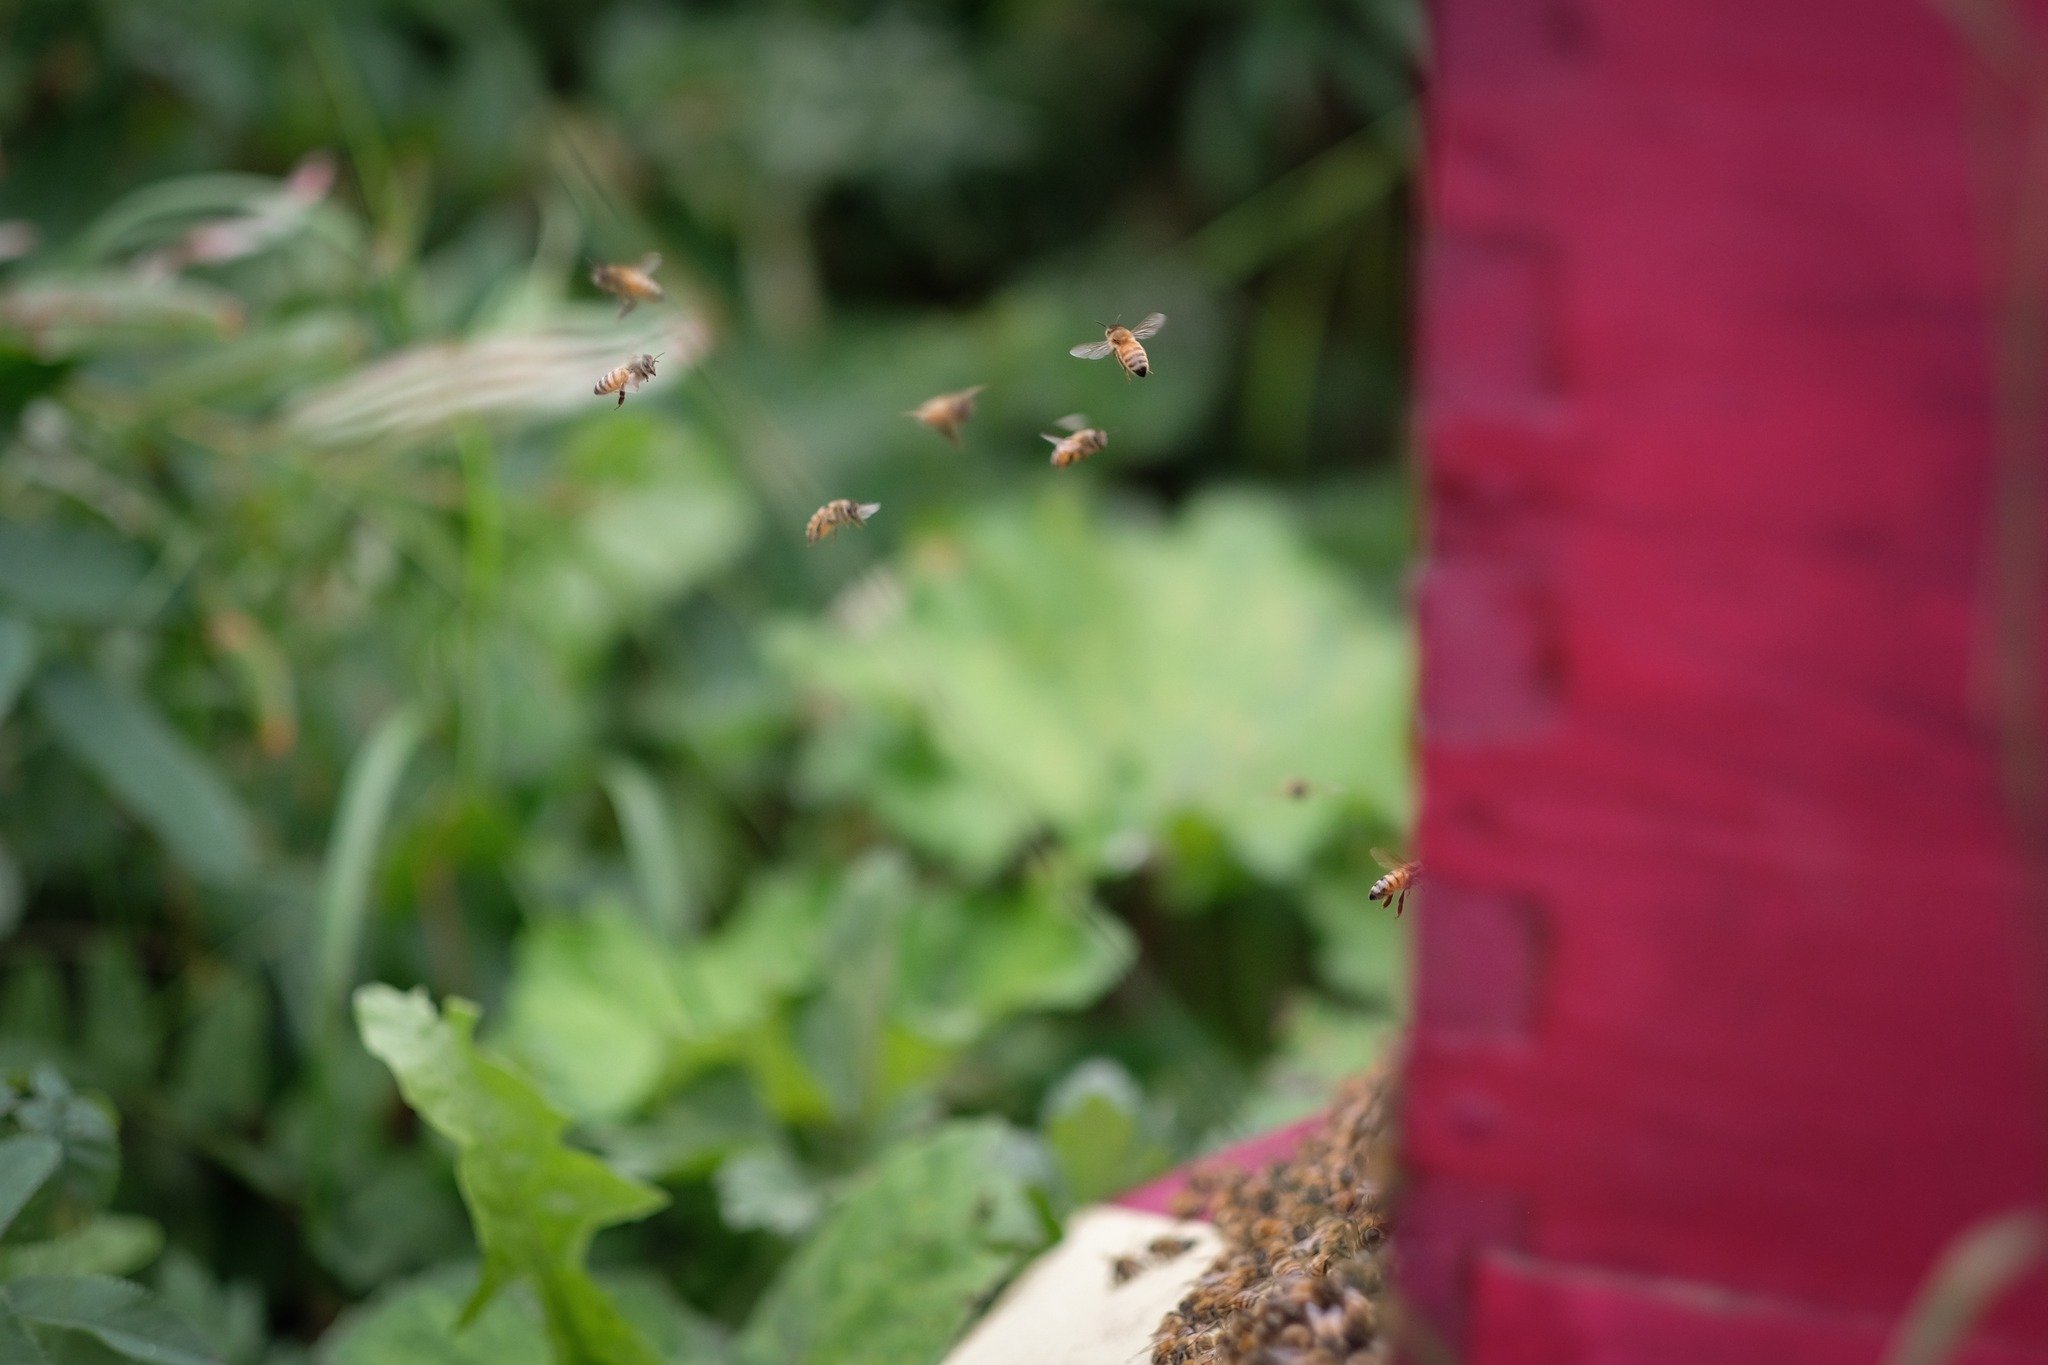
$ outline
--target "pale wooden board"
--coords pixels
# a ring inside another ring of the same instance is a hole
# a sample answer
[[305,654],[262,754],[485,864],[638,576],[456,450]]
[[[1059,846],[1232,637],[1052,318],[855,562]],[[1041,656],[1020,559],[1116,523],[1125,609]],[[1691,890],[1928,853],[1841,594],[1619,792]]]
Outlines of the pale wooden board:
[[[1067,1365],[1141,1365],[1148,1360],[1153,1332],[1223,1248],[1214,1226],[1121,1207],[1088,1207],[1069,1220],[1063,1240],[1037,1260],[1001,1296],[968,1336],[946,1357],[944,1365],[1042,1365],[1051,1360]],[[1194,1238],[1195,1246],[1174,1260],[1154,1266],[1143,1253],[1148,1243],[1165,1236]],[[1121,1286],[1112,1284],[1111,1261],[1122,1255],[1138,1256],[1147,1266]]]

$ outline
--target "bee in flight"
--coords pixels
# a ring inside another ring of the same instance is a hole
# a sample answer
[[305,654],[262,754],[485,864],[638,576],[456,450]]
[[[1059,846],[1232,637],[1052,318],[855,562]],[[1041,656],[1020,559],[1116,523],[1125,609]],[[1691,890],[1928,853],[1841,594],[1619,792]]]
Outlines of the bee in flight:
[[944,394],[931,398],[905,414],[938,433],[956,447],[960,446],[959,429],[974,415],[977,395],[985,389],[986,385],[977,385],[965,390]]
[[607,372],[594,387],[593,392],[596,396],[618,395],[618,405],[622,407],[628,390],[635,390],[655,376],[657,355],[643,354]]
[[592,284],[601,291],[619,299],[621,304],[618,317],[623,318],[640,302],[660,302],[664,296],[663,290],[652,278],[663,260],[659,253],[649,253],[633,264],[597,264],[592,267],[590,277]]
[[858,503],[850,499],[841,498],[830,501],[818,509],[809,519],[806,529],[807,542],[816,543],[832,534],[841,526],[861,526],[879,510],[879,503]]
[[1107,446],[1107,431],[1085,425],[1087,418],[1080,414],[1070,414],[1054,424],[1070,434],[1063,437],[1042,433],[1042,437],[1054,445],[1049,461],[1056,468],[1064,468],[1097,454]]
[[1405,908],[1405,896],[1418,883],[1422,868],[1420,861],[1403,861],[1376,847],[1371,850],[1373,858],[1387,872],[1369,887],[1368,900],[1395,906],[1397,918]]
[[1076,357],[1089,360],[1101,359],[1113,353],[1128,375],[1143,378],[1150,373],[1149,359],[1141,342],[1160,331],[1166,320],[1164,314],[1152,313],[1135,327],[1128,329],[1118,325],[1105,328],[1105,340],[1072,347],[1069,353]]

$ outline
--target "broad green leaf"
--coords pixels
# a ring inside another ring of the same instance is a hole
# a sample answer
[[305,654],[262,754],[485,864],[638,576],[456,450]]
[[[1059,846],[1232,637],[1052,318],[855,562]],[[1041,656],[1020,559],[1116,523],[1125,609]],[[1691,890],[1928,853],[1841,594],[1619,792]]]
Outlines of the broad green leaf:
[[1046,1100],[1042,1130],[1065,1179],[1068,1196],[1075,1205],[1091,1203],[1130,1188],[1159,1173],[1170,1163],[1171,1153],[1149,1135],[1143,1096],[1130,1074],[1114,1062],[1096,1058],[1081,1064],[1055,1087]]
[[662,940],[641,919],[612,906],[544,921],[521,937],[507,1012],[507,1038],[512,1051],[535,1068],[547,1091],[584,1119],[618,1119],[640,1107],[662,1087],[723,1063],[757,1064],[763,1057],[759,1036],[789,997],[812,984],[822,972],[822,926],[830,902],[814,878],[778,876],[764,879],[719,931],[678,946]]
[[318,905],[318,928],[311,1007],[315,1037],[323,1036],[327,1020],[341,1011],[356,970],[362,936],[371,910],[373,878],[381,839],[389,820],[401,777],[426,734],[424,718],[415,708],[402,707],[383,720],[351,761],[339,801],[323,870]]
[[0,1247],[0,1280],[31,1275],[127,1275],[144,1268],[161,1253],[164,1243],[163,1229],[151,1219],[130,1215],[101,1214],[82,1226],[59,1237]]
[[[264,1296],[255,1281],[240,1279],[223,1284],[197,1255],[174,1246],[160,1260],[153,1273],[154,1289],[166,1305],[205,1334],[234,1365],[253,1365],[264,1356],[264,1346],[268,1335]],[[273,1365],[285,1364],[273,1358]]]
[[[1215,495],[1194,504],[1168,531],[1114,520],[1056,492],[1026,510],[998,507],[970,518],[956,535],[913,545],[900,569],[904,607],[859,629],[822,620],[785,629],[775,654],[798,679],[836,703],[806,759],[805,779],[816,795],[868,805],[901,836],[978,878],[1000,868],[1040,823],[1059,829],[1100,868],[1122,870],[1134,837],[1145,848],[1184,816],[1212,825],[1245,868],[1275,879],[1299,878],[1319,848],[1360,812],[1386,827],[1406,823],[1410,648],[1394,616],[1356,597],[1301,545],[1278,506],[1247,494]],[[1280,791],[1295,776],[1343,790],[1346,801],[1286,801]]]
[[[117,620],[125,613],[149,570],[149,558],[137,544],[102,530],[79,524],[17,523],[0,526],[0,599],[10,600],[29,615],[54,621],[100,623]],[[16,649],[24,647],[17,636]]]
[[357,1021],[367,1049],[390,1067],[408,1104],[457,1148],[457,1176],[484,1255],[483,1271],[467,1312],[479,1312],[504,1285],[521,1280],[532,1282],[544,1305],[549,1337],[565,1365],[654,1365],[652,1350],[582,1266],[592,1235],[603,1227],[644,1217],[667,1202],[659,1190],[616,1174],[595,1156],[569,1147],[561,1140],[569,1122],[524,1078],[478,1051],[473,1040],[478,1011],[465,1001],[449,1000],[444,1018],[420,990],[407,994],[374,984],[356,992]]
[[[464,1321],[465,1286],[475,1271],[451,1266],[393,1285],[342,1316],[322,1340],[317,1358],[325,1365],[557,1365],[543,1329],[543,1314],[533,1295],[520,1285],[500,1295],[472,1320]],[[686,1307],[653,1274],[633,1273],[604,1277],[604,1285],[666,1365],[721,1365],[727,1355],[719,1332]]]
[[69,1330],[87,1334],[122,1356],[154,1365],[220,1365],[219,1360],[191,1327],[140,1286],[110,1277],[68,1276],[29,1276],[0,1283],[0,1299],[21,1319],[40,1331]]
[[642,1122],[599,1129],[592,1138],[614,1167],[629,1175],[665,1183],[705,1176],[732,1152],[769,1140],[775,1133],[774,1122],[745,1072],[730,1068],[702,1076],[669,1098],[658,1111]]
[[118,1179],[120,1158],[114,1114],[103,1101],[74,1092],[58,1071],[41,1066],[26,1078],[0,1079],[0,1138],[26,1136],[56,1143],[62,1154],[60,1166],[17,1211],[9,1237],[14,1240],[47,1238],[81,1226],[107,1205]]
[[0,723],[5,721],[33,671],[37,660],[38,646],[35,630],[25,618],[12,614],[0,613]]
[[906,1019],[938,1040],[967,1044],[1004,1019],[1027,1011],[1081,1007],[1093,1003],[1123,975],[1137,956],[1128,928],[1094,904],[1085,886],[1055,870],[1034,874],[1021,889],[961,898],[943,894],[924,898],[917,913],[903,920],[902,984]]
[[44,1135],[17,1135],[0,1141],[0,1237],[4,1237],[9,1227],[27,1203],[57,1171],[62,1162],[64,1149],[55,1139]]
[[50,1358],[28,1325],[4,1298],[0,1296],[0,1360],[12,1365],[50,1365]]
[[1012,1130],[987,1120],[951,1124],[926,1137],[898,1146],[829,1213],[815,1235],[795,1253],[756,1308],[741,1339],[741,1359],[751,1365],[910,1365],[937,1361],[989,1294],[1042,1244],[1042,1157]]
[[42,672],[31,690],[40,717],[66,749],[106,785],[118,801],[159,836],[172,854],[202,878],[223,883],[244,881],[256,865],[256,841],[250,818],[225,778],[143,698],[107,682],[97,674],[72,666],[57,666]]
[[764,1230],[786,1236],[797,1236],[813,1224],[823,1210],[824,1196],[813,1175],[799,1164],[783,1144],[770,1143],[731,1155],[719,1165],[712,1179],[723,1223],[734,1230]]

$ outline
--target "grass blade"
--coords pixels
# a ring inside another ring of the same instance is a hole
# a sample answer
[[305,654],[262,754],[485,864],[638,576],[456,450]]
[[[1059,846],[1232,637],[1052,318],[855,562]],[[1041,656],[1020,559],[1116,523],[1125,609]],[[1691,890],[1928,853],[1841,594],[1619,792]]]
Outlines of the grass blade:
[[426,735],[425,717],[417,708],[406,705],[385,719],[354,757],[345,779],[323,872],[318,907],[318,932],[312,1005],[315,1037],[325,1039],[343,1018],[369,912],[378,845],[389,820],[401,778]]

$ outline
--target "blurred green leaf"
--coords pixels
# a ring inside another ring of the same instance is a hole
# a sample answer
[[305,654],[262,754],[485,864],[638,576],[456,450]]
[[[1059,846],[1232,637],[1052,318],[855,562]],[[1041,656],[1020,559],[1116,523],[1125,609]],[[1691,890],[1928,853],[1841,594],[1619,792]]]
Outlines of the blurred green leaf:
[[[1409,650],[1400,625],[1356,598],[1304,551],[1275,506],[1245,494],[1198,501],[1170,533],[1107,520],[1056,494],[1024,511],[999,509],[971,517],[959,533],[914,547],[905,571],[906,610],[858,632],[808,624],[783,631],[777,653],[808,685],[856,715],[871,710],[917,718],[917,745],[870,736],[861,761],[815,764],[809,774],[819,795],[868,803],[905,838],[974,874],[988,871],[988,848],[959,840],[950,824],[927,821],[933,763],[992,803],[1014,802],[1067,835],[1098,865],[1115,870],[1131,836],[1157,838],[1179,812],[1212,820],[1247,867],[1271,878],[1296,878],[1338,825],[1331,805],[1282,800],[1282,784],[1296,776],[1344,786],[1361,807],[1390,826],[1405,823]],[[845,722],[825,726],[822,753],[847,740]]]
[[118,801],[159,836],[170,852],[201,878],[232,885],[248,877],[256,865],[255,833],[249,817],[231,787],[207,759],[189,745],[149,702],[81,668],[60,664],[40,674],[31,693],[40,717],[62,744],[109,788]]
[[162,1228],[150,1219],[130,1215],[100,1214],[82,1226],[60,1236],[45,1240],[0,1246],[0,1281],[31,1275],[128,1275],[143,1268],[158,1256],[165,1244]]
[[1069,1199],[1076,1205],[1090,1204],[1131,1188],[1160,1173],[1170,1163],[1170,1152],[1149,1134],[1143,1095],[1126,1069],[1106,1059],[1090,1059],[1065,1077],[1047,1097],[1041,1130],[1061,1169]]
[[894,1150],[831,1211],[814,1236],[794,1255],[756,1308],[741,1339],[741,1359],[752,1365],[910,1365],[937,1360],[985,1299],[1039,1244],[1044,1232],[1033,1211],[1045,1174],[1041,1158],[1000,1122],[954,1123]]
[[141,1287],[121,1280],[91,1276],[26,1276],[0,1284],[0,1303],[23,1322],[43,1332],[71,1331],[86,1334],[122,1357],[157,1365],[219,1365],[219,1360],[195,1331]]
[[0,1080],[0,1138],[22,1136],[54,1142],[63,1153],[60,1166],[17,1211],[8,1235],[15,1241],[46,1238],[81,1226],[107,1206],[119,1175],[120,1157],[113,1112],[103,1101],[74,1092],[58,1071],[42,1066],[27,1077]]
[[671,939],[692,925],[693,916],[676,841],[674,818],[658,785],[644,767],[626,758],[613,758],[603,768],[603,784],[617,817],[633,870],[640,905],[652,926]]
[[371,912],[373,877],[382,839],[406,768],[426,736],[425,716],[413,707],[398,707],[378,725],[352,760],[341,793],[323,869],[317,915],[318,928],[310,1011],[316,1037],[323,1035],[325,1021],[342,1010],[357,967],[364,927]]
[[[29,615],[53,621],[101,623],[118,620],[128,611],[150,567],[147,555],[134,542],[85,525],[42,522],[0,524],[0,593]],[[29,668],[32,642],[23,637],[20,620],[9,617],[17,687]]]
[[722,1221],[735,1230],[764,1230],[792,1238],[813,1225],[824,1209],[825,1194],[811,1175],[781,1144],[766,1144],[735,1153],[720,1163],[713,1177]]
[[[430,1273],[386,1288],[366,1304],[344,1315],[323,1339],[320,1354],[323,1365],[558,1365],[558,1359],[548,1347],[541,1309],[523,1286],[508,1290],[472,1319],[464,1319],[464,1282],[474,1273],[461,1268]],[[727,1359],[722,1337],[649,1275],[606,1277],[605,1286],[666,1365],[720,1365]]]
[[186,1121],[204,1129],[245,1122],[259,1114],[268,1086],[271,1018],[268,1000],[259,982],[239,972],[220,972],[193,983],[185,1030],[176,1048],[169,1083],[171,1103]]
[[0,722],[6,719],[28,681],[37,661],[38,646],[34,629],[25,618],[0,612]]
[[93,942],[86,961],[84,977],[82,1048],[98,1083],[118,1093],[139,1086],[155,1071],[164,1041],[165,1025],[132,945],[119,936],[105,935]]
[[56,1140],[40,1134],[10,1136],[0,1142],[0,1237],[4,1237],[9,1227],[27,1203],[57,1171],[63,1159],[64,1149]]
[[616,1174],[595,1157],[563,1145],[567,1122],[519,1075],[480,1054],[472,1041],[478,1012],[465,1001],[450,1000],[444,1018],[421,991],[407,994],[373,984],[356,992],[356,1013],[366,1047],[389,1066],[409,1104],[457,1147],[457,1174],[486,1260],[464,1317],[474,1316],[504,1286],[520,1279],[533,1283],[543,1299],[548,1336],[565,1365],[653,1365],[659,1357],[582,1267],[591,1237],[600,1228],[646,1216],[667,1202],[658,1190]]

